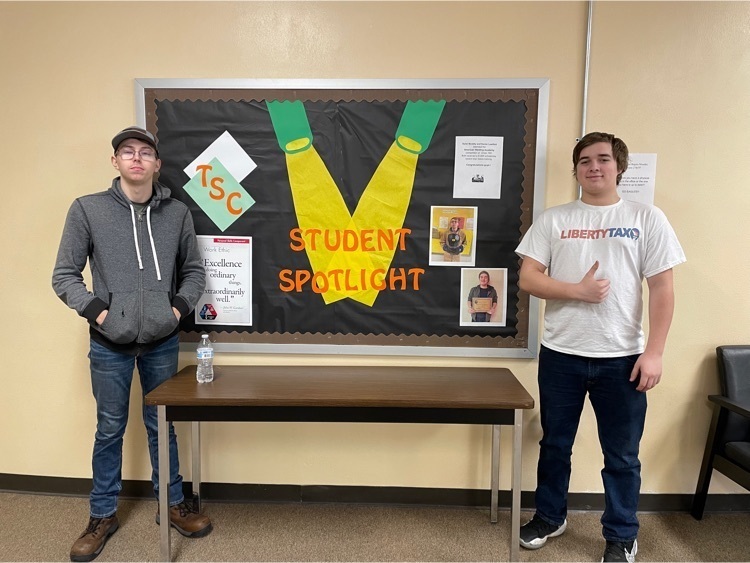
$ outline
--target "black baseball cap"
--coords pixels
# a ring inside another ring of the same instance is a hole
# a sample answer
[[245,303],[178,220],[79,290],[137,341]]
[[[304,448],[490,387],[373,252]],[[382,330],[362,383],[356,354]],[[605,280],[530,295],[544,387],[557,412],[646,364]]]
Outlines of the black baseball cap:
[[148,144],[154,148],[158,154],[158,147],[154,135],[145,129],[135,126],[130,126],[119,132],[112,140],[112,146],[116,152],[121,143],[128,139],[132,138],[140,140]]

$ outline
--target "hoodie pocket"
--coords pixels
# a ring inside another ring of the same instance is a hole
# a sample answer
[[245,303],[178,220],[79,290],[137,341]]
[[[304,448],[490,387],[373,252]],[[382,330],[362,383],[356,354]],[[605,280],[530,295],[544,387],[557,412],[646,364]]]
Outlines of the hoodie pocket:
[[165,291],[157,291],[143,290],[143,320],[141,332],[140,342],[147,343],[169,335],[178,326],[178,321],[172,309],[169,292]]
[[137,292],[127,292],[123,293],[113,293],[111,297],[107,315],[102,325],[94,327],[111,341],[115,343],[122,344],[130,343],[136,340],[138,333],[138,307]]

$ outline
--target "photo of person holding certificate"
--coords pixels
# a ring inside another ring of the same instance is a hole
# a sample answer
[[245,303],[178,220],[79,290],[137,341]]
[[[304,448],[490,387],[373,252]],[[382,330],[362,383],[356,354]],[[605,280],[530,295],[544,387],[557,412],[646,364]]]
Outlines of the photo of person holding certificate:
[[485,269],[479,272],[479,285],[472,287],[468,295],[468,309],[471,315],[471,322],[490,322],[492,316],[495,312],[497,306],[498,294],[494,287],[490,283],[490,275]]

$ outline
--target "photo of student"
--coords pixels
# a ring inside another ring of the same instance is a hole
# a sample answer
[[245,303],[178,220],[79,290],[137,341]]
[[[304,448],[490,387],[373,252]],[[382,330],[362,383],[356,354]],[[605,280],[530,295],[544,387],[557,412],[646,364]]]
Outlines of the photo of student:
[[461,275],[460,306],[460,326],[505,326],[506,318],[507,268],[464,268]]
[[443,260],[447,262],[460,262],[460,256],[466,245],[466,234],[460,227],[461,219],[458,217],[452,217],[450,220],[450,225],[449,229],[441,232],[439,238],[441,247],[443,251]]
[[475,262],[476,237],[475,228],[477,217],[477,207],[450,207],[432,206],[431,211],[431,238],[429,260],[429,265],[444,266],[473,266]]
[[471,288],[468,297],[468,308],[471,315],[472,322],[489,322],[496,309],[498,297],[497,292],[494,287],[489,284],[490,280],[490,276],[488,272],[483,270],[479,274],[479,284]]

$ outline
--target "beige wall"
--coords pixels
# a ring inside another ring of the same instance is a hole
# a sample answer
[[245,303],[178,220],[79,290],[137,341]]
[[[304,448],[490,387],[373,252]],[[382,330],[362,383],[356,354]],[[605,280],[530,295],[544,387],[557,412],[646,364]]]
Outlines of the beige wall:
[[[587,7],[586,2],[418,2],[414,3],[298,2],[178,3],[56,2],[48,3],[0,3],[0,151],[3,158],[2,278],[5,366],[0,394],[0,473],[78,477],[90,476],[90,455],[95,424],[87,362],[87,326],[51,292],[50,277],[65,213],[74,197],[107,187],[112,175],[109,142],[114,132],[135,121],[133,78],[497,78],[546,77],[551,80],[546,205],[560,204],[576,196],[568,155],[580,132]],[[689,493],[694,489],[710,414],[705,395],[718,390],[713,350],[716,345],[748,342],[750,267],[744,230],[750,205],[750,104],[750,3],[601,2],[594,11],[588,129],[613,131],[626,140],[633,152],[658,152],[657,203],[672,221],[690,261],[676,270],[677,309],[668,345],[663,383],[649,394],[650,407],[642,451],[644,493]],[[207,424],[204,436],[204,480],[213,482],[327,484],[476,488],[488,486],[488,429],[453,426],[242,424]],[[221,355],[221,363],[480,365],[510,367],[536,397],[535,360],[244,356]],[[592,412],[587,406],[574,454],[573,492],[601,492],[600,455]],[[149,479],[149,467],[135,383],[123,472],[125,479]],[[539,423],[536,409],[525,417],[523,489],[534,489]],[[184,475],[189,479],[189,428],[179,424]],[[712,492],[741,491],[717,474]],[[504,433],[503,454],[509,453],[509,436]],[[510,487],[506,471],[500,485]]]

